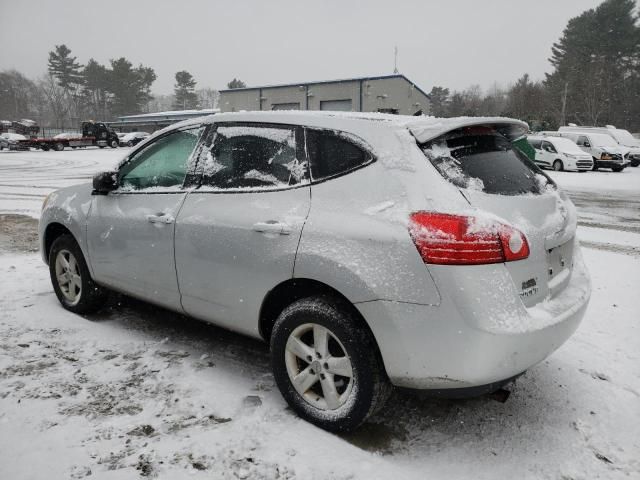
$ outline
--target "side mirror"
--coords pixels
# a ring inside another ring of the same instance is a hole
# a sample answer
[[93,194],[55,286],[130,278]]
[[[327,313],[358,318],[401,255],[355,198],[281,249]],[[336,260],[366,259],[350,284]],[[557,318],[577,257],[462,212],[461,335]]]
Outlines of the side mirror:
[[583,146],[588,148],[591,147],[590,143],[588,142],[584,142]]
[[92,195],[105,195],[117,188],[117,172],[113,171],[108,172],[103,172],[98,174],[93,177],[93,188]]

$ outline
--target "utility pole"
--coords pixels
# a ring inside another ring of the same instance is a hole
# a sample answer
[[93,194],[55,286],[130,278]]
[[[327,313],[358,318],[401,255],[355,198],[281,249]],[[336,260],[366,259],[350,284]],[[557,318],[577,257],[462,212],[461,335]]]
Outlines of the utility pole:
[[397,65],[398,52],[398,48],[396,45],[394,48],[394,74],[398,74],[399,73]]

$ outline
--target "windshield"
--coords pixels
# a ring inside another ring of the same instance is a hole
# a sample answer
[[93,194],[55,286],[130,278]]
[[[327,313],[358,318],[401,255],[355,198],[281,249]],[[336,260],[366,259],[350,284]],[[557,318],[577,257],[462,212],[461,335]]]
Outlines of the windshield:
[[593,144],[598,146],[605,147],[617,147],[618,143],[610,136],[605,134],[591,134],[590,136]]
[[444,178],[461,188],[477,190],[490,194],[512,195],[544,193],[547,185],[555,186],[552,180],[519,150],[514,148],[508,139],[489,128],[463,128],[421,145],[422,151]]
[[611,133],[617,140],[621,144],[630,147],[640,147],[640,141],[632,136],[627,130],[621,129],[610,129]]
[[569,139],[565,138],[561,138],[557,138],[549,139],[554,146],[555,146],[557,150],[562,152],[569,153],[584,154],[584,151],[578,147],[578,145]]

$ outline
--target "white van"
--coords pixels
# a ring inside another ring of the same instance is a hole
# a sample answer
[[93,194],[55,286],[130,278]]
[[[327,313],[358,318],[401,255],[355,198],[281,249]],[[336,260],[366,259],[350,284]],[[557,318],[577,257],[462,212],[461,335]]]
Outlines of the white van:
[[593,170],[597,170],[600,168],[609,168],[616,172],[620,172],[629,164],[625,157],[629,150],[621,146],[609,135],[600,133],[559,131],[555,132],[549,131],[545,132],[538,132],[539,135],[554,136],[567,138],[574,142],[585,152],[592,156],[594,163]]
[[605,127],[594,127],[576,126],[571,124],[568,126],[559,127],[559,132],[583,132],[600,133],[608,135],[615,139],[620,146],[629,150],[626,159],[634,168],[640,165],[640,140],[634,138],[630,132],[624,129],[615,128],[612,124]]
[[528,136],[527,141],[535,149],[535,163],[539,166],[545,168],[552,168],[557,171],[567,170],[574,171],[585,171],[593,169],[593,161],[591,155],[586,153],[582,150],[571,139],[554,136]]

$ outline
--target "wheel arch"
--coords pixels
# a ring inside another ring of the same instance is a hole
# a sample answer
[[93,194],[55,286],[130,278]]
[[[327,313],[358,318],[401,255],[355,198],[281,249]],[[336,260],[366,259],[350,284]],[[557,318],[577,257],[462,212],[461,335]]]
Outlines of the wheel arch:
[[77,240],[71,231],[64,225],[57,222],[53,222],[48,224],[45,230],[44,235],[43,243],[44,253],[44,258],[48,261],[49,253],[53,244],[55,240],[61,236],[66,234],[70,235],[77,241]]
[[380,350],[375,337],[367,321],[351,301],[344,295],[336,289],[320,281],[306,278],[292,278],[282,282],[268,292],[263,301],[260,309],[259,318],[259,332],[261,337],[268,343],[270,340],[272,329],[280,313],[289,305],[299,299],[316,295],[325,295],[333,297],[345,307],[358,322],[360,326],[367,329],[371,335],[379,352]]

